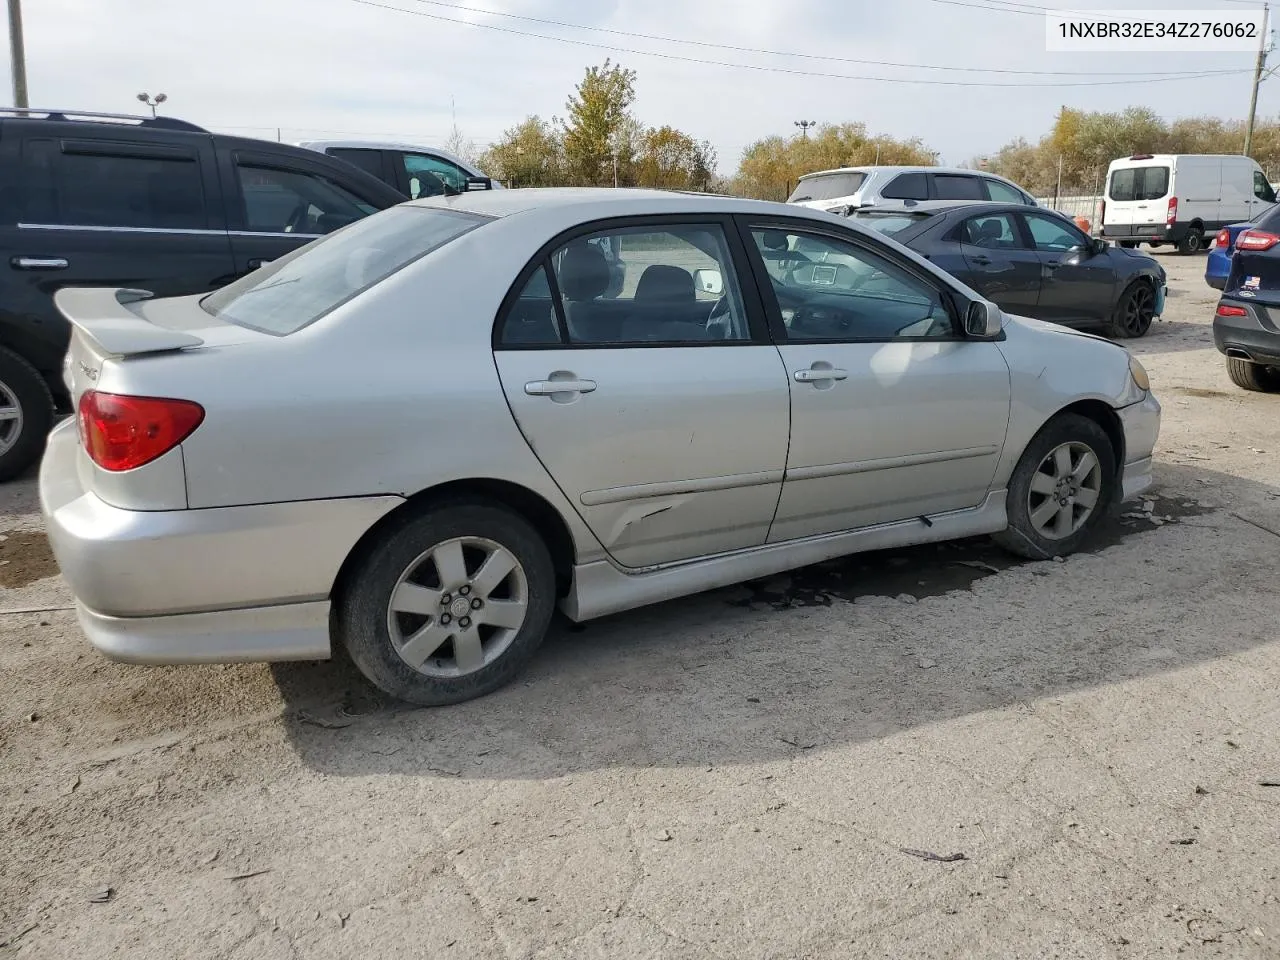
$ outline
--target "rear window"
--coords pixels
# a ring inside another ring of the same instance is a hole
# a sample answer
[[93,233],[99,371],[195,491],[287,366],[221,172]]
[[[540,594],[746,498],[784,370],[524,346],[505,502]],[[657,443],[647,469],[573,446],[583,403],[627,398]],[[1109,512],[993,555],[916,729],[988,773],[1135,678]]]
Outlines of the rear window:
[[1109,184],[1108,199],[1115,201],[1146,201],[1162,199],[1168,193],[1170,168],[1166,166],[1149,166],[1124,168],[1113,170]]
[[859,190],[866,179],[867,174],[859,172],[847,172],[820,175],[801,179],[787,202],[800,202],[829,200],[851,196]]
[[888,236],[894,236],[929,218],[927,214],[892,214],[860,213],[851,218],[860,225],[871,229]]
[[201,302],[205,310],[219,319],[266,333],[284,336],[298,331],[411,263],[488,221],[484,218],[450,211],[412,207],[396,207],[357,222],[282,257],[205,297]]

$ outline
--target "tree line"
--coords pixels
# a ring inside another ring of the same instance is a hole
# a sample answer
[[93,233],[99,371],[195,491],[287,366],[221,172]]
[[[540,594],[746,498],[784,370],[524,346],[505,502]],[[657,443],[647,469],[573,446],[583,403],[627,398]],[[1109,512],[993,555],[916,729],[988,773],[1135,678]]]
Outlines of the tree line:
[[[488,174],[513,186],[630,186],[717,192],[762,199],[785,200],[802,174],[819,170],[862,165],[935,165],[939,154],[918,138],[903,139],[870,132],[861,122],[827,123],[787,136],[767,136],[746,147],[731,177],[717,174],[718,157],[710,143],[667,125],[648,127],[633,115],[636,72],[608,60],[589,68],[568,99],[564,118],[529,116],[481,154],[466,150]],[[1166,121],[1146,107],[1130,107],[1120,112],[1093,112],[1062,106],[1050,130],[1035,143],[1019,137],[991,153],[962,164],[1003,175],[1039,196],[1099,192],[1110,160],[1138,153],[1239,153],[1244,141],[1244,121],[1210,117],[1192,117]],[[1256,125],[1251,154],[1272,177],[1280,173],[1280,121],[1270,120]],[[456,129],[450,139],[454,149],[462,151],[466,143]]]

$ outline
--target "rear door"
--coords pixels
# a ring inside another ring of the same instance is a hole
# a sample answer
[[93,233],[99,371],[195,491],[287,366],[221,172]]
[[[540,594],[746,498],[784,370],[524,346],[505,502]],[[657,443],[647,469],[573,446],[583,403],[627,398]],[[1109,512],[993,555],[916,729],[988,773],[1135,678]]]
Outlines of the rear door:
[[[741,243],[727,218],[633,218],[589,226],[558,239],[533,260],[509,297],[495,333],[495,359],[509,405],[531,448],[611,556],[625,567],[642,567],[757,546],[765,542],[781,491],[790,427],[788,383],[777,348],[769,341],[750,279],[743,283]],[[618,252],[626,275],[619,291],[612,292],[603,241]]]
[[314,163],[305,158],[266,150],[234,147],[219,149],[221,180],[223,184],[236,274],[242,275],[334,230],[394,204],[385,194],[364,190],[355,177],[347,178],[330,162]]
[[9,280],[0,309],[0,324],[9,343],[47,375],[56,374],[68,344],[68,326],[53,308],[52,293],[64,286],[121,286],[147,289],[161,297],[205,292],[229,280],[234,270],[210,139],[196,136],[173,138],[134,136],[129,129],[111,130],[111,139],[101,139],[80,127],[81,135],[51,136],[44,132],[54,123],[18,126],[27,136],[5,140],[19,182],[9,184],[0,240],[6,255]]
[[1136,238],[1155,237],[1162,231],[1167,219],[1169,194],[1172,171],[1168,162],[1158,162],[1113,168],[1108,178],[1104,226],[1113,225],[1125,228],[1115,235],[1125,237],[1132,236]]
[[1104,323],[1110,319],[1118,296],[1117,273],[1112,260],[1120,252],[1093,253],[1090,239],[1072,223],[1054,215],[1030,212],[1019,215],[1025,222],[1028,235],[1043,266],[1044,273],[1036,316],[1043,320],[1075,326]]
[[325,154],[348,163],[375,177],[388,185],[399,189],[396,174],[394,155],[391,151],[372,148],[356,148],[330,147],[325,150]]
[[959,248],[961,264],[957,270],[937,257],[932,257],[938,264],[1008,312],[1035,317],[1041,292],[1043,269],[1042,259],[1025,236],[1014,213],[995,213],[976,216],[964,220],[950,236],[954,238],[951,242]]

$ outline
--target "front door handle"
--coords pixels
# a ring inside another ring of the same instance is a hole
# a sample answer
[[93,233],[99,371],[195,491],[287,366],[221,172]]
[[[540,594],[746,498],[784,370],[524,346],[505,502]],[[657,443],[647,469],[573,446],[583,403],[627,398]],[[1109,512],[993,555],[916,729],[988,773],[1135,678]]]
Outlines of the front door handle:
[[524,384],[524,392],[531,396],[552,396],[560,394],[583,393],[589,393],[598,389],[595,381],[583,379],[566,379],[564,380],[554,380],[532,381]]
[[1058,260],[1054,260],[1050,261],[1046,261],[1045,264],[1046,267],[1051,270],[1059,266],[1061,262]]
[[271,262],[270,260],[259,258],[252,258],[247,261],[247,267],[248,271],[253,271]]
[[841,381],[847,379],[848,375],[846,370],[835,368],[810,368],[795,371],[793,375],[795,380],[800,383],[815,383],[831,381]]
[[973,263],[980,265],[990,265],[992,261],[989,257],[982,255],[970,257]]
[[56,257],[37,257],[19,256],[11,259],[11,266],[16,269],[23,270],[62,270],[69,268],[69,262],[66,258]]

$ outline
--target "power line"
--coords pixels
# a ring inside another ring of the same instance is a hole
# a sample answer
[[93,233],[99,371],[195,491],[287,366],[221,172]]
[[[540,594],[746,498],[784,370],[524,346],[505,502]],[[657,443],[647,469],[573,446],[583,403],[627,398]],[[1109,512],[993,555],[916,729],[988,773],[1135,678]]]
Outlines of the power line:
[[[981,81],[942,80],[841,74],[707,59],[535,33],[497,25],[467,21],[414,9],[407,9],[370,0],[350,0],[350,2],[373,8],[533,39],[537,39],[631,55],[652,57],[666,60],[806,77],[937,86],[1003,88],[1044,88],[1127,85],[1140,82],[1162,82],[1241,74],[1249,71],[1224,70],[1163,74],[1131,79],[1036,83],[1000,83]],[[936,0],[936,2],[959,2],[959,0]]]
[[751,47],[657,35],[490,10],[439,0],[412,0],[412,2],[467,13],[481,14],[537,24],[581,30],[617,36],[733,52],[872,66],[893,67],[953,72],[1043,76],[1173,76],[1197,71],[1159,71],[1139,72],[1117,71],[1051,71],[951,66],[873,60]]

